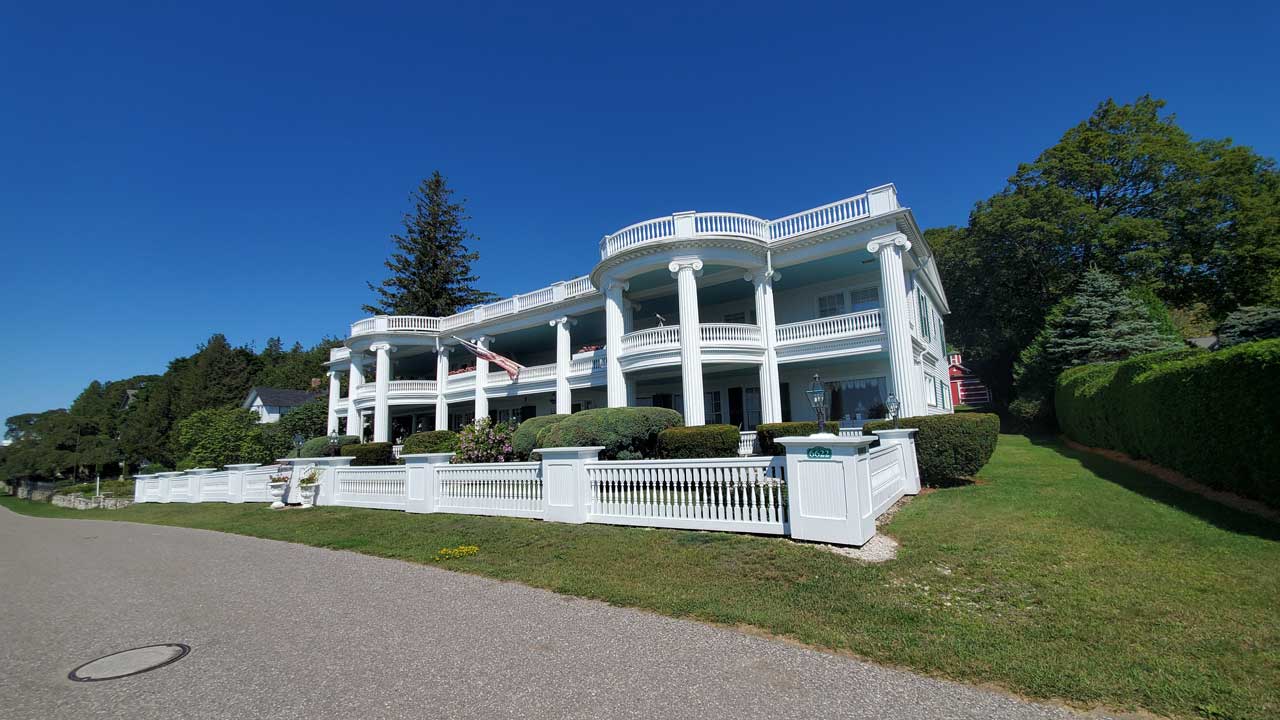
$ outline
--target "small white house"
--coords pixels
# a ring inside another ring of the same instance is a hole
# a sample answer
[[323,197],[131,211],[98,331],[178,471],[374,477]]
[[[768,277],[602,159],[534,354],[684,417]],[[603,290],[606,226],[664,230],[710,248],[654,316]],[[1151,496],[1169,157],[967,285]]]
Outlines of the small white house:
[[242,408],[251,410],[259,415],[259,423],[274,423],[279,421],[281,416],[293,408],[322,396],[310,391],[263,387],[252,387],[242,403]]

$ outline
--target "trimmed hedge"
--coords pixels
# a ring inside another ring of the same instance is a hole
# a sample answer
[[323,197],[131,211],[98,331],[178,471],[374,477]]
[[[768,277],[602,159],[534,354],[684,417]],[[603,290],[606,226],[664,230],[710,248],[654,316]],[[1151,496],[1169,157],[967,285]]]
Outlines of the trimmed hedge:
[[457,452],[459,443],[458,434],[447,430],[434,430],[415,433],[405,438],[402,449],[402,454],[438,453]]
[[[307,440],[302,446],[298,455],[289,454],[290,457],[327,457],[329,446],[329,440],[328,436],[319,436]],[[338,438],[338,444],[340,448],[353,444],[359,444],[359,438],[355,436],[345,435]]]
[[361,444],[351,444],[342,448],[342,455],[356,458],[350,463],[354,466],[381,466],[394,464],[393,447],[390,442],[372,442]]
[[1070,369],[1059,375],[1056,390],[1058,423],[1067,436],[1086,445],[1117,450],[1174,470],[1208,486],[1250,497],[1280,508],[1280,403],[1280,338],[1243,344],[1215,352],[1186,350],[1146,355],[1115,363],[1091,364]]
[[657,457],[665,459],[684,459],[738,457],[740,434],[736,426],[724,424],[714,424],[701,426],[668,428],[658,434]]
[[520,423],[513,434],[512,443],[517,461],[526,461],[530,459],[532,450],[538,447],[538,438],[541,431],[571,416],[567,414],[552,414],[554,415],[536,416]]
[[[785,447],[776,444],[775,439],[779,437],[798,436],[807,436],[818,432],[818,422],[814,421],[799,421],[759,424],[756,429],[757,436],[762,456],[774,456],[785,455],[786,451]],[[829,420],[826,424],[826,432],[833,434],[839,434],[839,422]]]
[[620,407],[583,410],[545,428],[539,432],[536,447],[556,447],[605,446],[601,456],[607,460],[652,458],[656,456],[657,440],[660,431],[684,425],[682,416],[674,410],[655,407]]
[[[977,474],[993,454],[1000,431],[1000,418],[996,414],[967,412],[956,414],[922,416],[902,418],[897,423],[901,428],[917,428],[916,441],[917,462],[922,484],[935,487],[954,485],[968,480]],[[863,432],[868,435],[874,431],[892,429],[894,421],[878,420],[864,423]]]

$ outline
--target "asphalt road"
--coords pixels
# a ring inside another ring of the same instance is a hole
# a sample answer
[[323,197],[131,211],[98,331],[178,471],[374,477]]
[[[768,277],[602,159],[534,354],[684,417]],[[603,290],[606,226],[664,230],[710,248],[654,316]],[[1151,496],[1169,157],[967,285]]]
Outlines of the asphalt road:
[[[0,509],[0,718],[7,720],[107,717],[130,718],[542,718],[937,718],[1069,718],[1067,711],[718,628],[409,563],[204,531],[105,521],[34,519]],[[132,677],[93,683],[72,683],[66,673],[82,663],[119,650],[163,642],[186,642],[193,651],[175,664]]]

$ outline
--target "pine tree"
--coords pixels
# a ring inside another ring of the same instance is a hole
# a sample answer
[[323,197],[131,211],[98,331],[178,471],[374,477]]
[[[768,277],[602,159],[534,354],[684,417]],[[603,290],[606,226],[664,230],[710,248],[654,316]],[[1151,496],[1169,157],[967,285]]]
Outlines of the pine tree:
[[479,257],[479,253],[468,249],[467,243],[478,238],[465,229],[464,222],[470,219],[463,204],[452,202],[453,191],[438,170],[411,195],[415,210],[403,216],[404,234],[392,236],[397,249],[385,263],[392,275],[379,285],[368,283],[378,298],[376,304],[363,306],[365,311],[376,314],[403,315],[448,316],[465,307],[495,300],[496,295],[472,287],[477,279],[470,267]]
[[1031,345],[1022,352],[1015,370],[1015,384],[1019,398],[1042,401],[1052,397],[1054,381],[1063,370],[1082,364],[1121,360],[1134,355],[1179,347],[1179,337],[1170,329],[1162,328],[1149,304],[1139,293],[1128,292],[1118,279],[1095,268],[1086,271],[1073,295],[1055,305],[1049,312],[1043,327]]

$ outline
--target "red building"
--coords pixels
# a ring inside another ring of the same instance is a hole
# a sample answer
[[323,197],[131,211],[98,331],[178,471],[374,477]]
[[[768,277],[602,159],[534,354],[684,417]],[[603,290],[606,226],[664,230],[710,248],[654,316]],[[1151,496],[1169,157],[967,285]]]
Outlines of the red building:
[[952,401],[953,405],[983,406],[990,403],[991,397],[989,390],[977,376],[962,363],[962,356],[958,353],[949,355],[949,375]]

